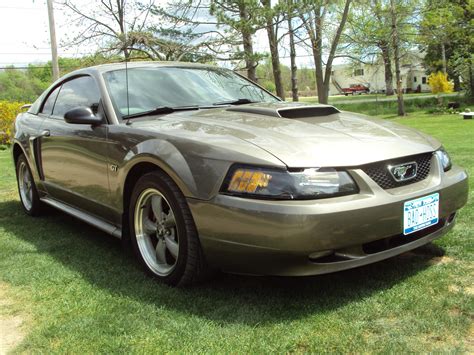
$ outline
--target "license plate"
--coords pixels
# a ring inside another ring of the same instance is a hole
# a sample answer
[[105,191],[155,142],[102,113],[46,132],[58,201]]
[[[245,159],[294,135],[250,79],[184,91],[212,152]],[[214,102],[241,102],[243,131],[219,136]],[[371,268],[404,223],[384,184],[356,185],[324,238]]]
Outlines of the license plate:
[[439,219],[439,193],[435,193],[430,195],[413,200],[404,203],[404,227],[403,234],[407,235],[434,225],[438,223]]

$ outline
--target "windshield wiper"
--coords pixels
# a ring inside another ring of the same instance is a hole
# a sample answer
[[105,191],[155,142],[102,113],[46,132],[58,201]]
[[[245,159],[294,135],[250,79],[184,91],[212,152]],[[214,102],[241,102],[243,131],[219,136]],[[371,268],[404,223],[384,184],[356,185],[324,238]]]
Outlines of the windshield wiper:
[[123,119],[130,119],[140,117],[155,115],[162,114],[166,114],[178,111],[191,110],[197,110],[201,107],[197,106],[185,106],[173,107],[165,106],[161,106],[154,109],[136,113],[131,114],[122,116]]
[[212,104],[217,106],[220,105],[238,105],[254,103],[258,102],[260,101],[253,101],[247,98],[239,98],[239,99],[227,101],[219,102]]

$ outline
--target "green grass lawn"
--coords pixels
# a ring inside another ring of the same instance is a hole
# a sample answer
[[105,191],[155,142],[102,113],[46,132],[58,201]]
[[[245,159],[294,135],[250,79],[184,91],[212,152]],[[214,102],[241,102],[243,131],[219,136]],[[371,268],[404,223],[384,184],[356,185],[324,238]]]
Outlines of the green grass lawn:
[[[0,287],[6,300],[0,300],[0,317],[16,316],[26,320],[22,331],[27,335],[15,351],[20,352],[65,352],[69,353],[188,352],[250,353],[321,352],[473,352],[473,249],[474,213],[472,179],[469,204],[460,212],[456,228],[433,245],[369,266],[325,276],[298,278],[278,278],[223,275],[204,285],[188,289],[174,289],[159,284],[144,275],[131,256],[123,252],[119,241],[64,214],[53,211],[41,218],[27,217],[21,210],[15,187],[14,174],[9,151],[0,153]],[[456,163],[465,166],[472,176],[474,172],[474,121],[465,121],[456,115],[434,116],[420,113],[403,119],[390,119],[422,130],[442,140]]]
[[[387,100],[386,96],[382,95],[378,95],[376,100],[375,95],[361,95],[345,97],[346,96],[334,96],[329,98],[329,103],[341,110],[357,112],[373,116],[385,116],[397,113],[397,104],[396,97],[393,96]],[[427,110],[438,113],[442,110],[447,110],[447,106],[448,102],[457,102],[461,105],[458,111],[463,111],[470,106],[464,96],[458,93],[442,94],[440,99],[443,104],[440,105],[437,97],[431,94],[410,94],[404,95],[405,99],[405,111],[410,114],[416,114]],[[302,98],[300,101],[311,104],[317,104],[317,97],[311,98]]]

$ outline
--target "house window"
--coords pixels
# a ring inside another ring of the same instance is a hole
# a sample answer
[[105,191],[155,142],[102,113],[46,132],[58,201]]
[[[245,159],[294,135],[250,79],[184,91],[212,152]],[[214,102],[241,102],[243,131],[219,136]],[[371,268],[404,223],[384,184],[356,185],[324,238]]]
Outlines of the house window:
[[422,84],[426,84],[427,80],[426,81],[426,77],[422,77]]
[[363,76],[364,74],[364,69],[355,69],[354,74],[356,76]]
[[417,82],[417,78],[418,77],[414,76],[414,79],[413,79],[415,83]]

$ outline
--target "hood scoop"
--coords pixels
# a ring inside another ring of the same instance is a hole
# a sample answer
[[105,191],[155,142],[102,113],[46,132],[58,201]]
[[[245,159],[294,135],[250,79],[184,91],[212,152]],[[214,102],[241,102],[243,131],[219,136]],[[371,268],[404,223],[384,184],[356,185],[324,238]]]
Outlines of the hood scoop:
[[333,106],[326,105],[308,106],[293,106],[285,107],[265,106],[243,105],[229,108],[226,110],[228,111],[263,115],[273,117],[278,117],[282,118],[295,119],[318,117],[331,115],[341,112]]

